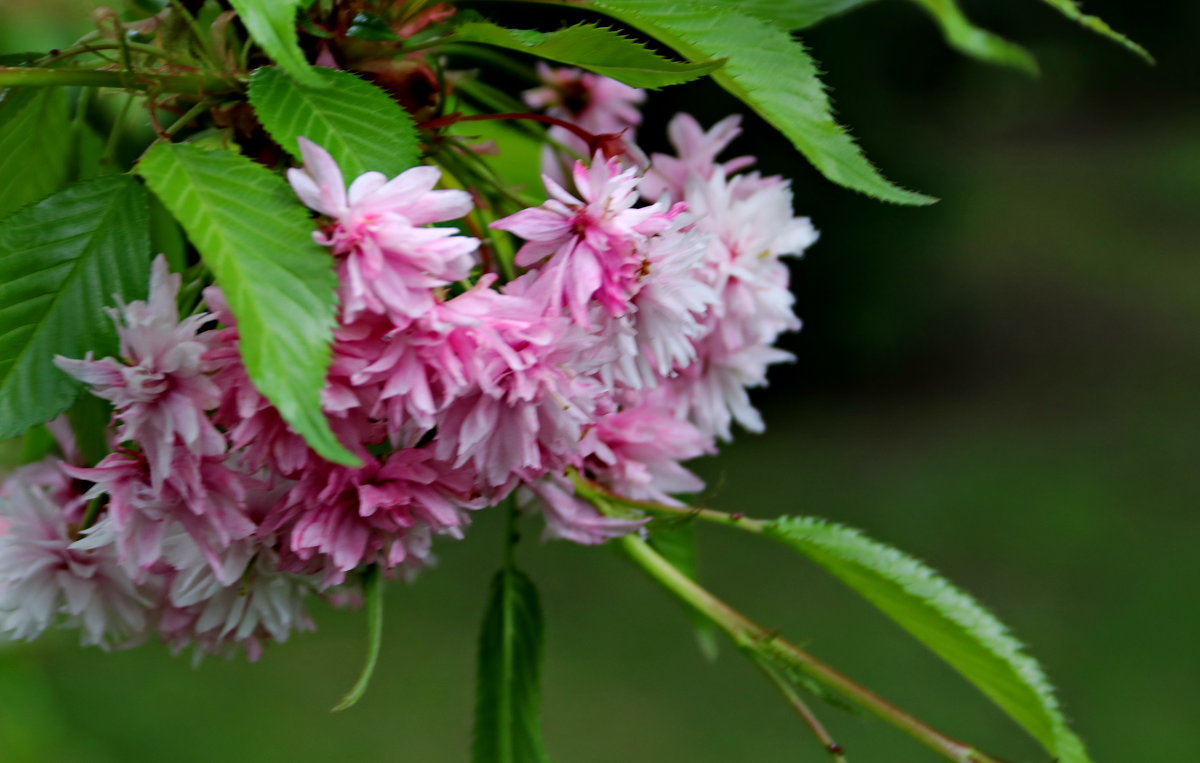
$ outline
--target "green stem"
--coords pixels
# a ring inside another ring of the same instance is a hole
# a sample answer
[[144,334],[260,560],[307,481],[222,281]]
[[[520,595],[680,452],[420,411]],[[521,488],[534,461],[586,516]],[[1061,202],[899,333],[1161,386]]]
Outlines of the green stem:
[[644,541],[633,534],[619,538],[619,543],[630,558],[672,594],[721,627],[740,648],[779,666],[784,666],[803,674],[835,692],[854,705],[882,719],[946,758],[957,763],[1002,763],[997,759],[989,756],[936,730],[848,678],[773,632],[750,620],[697,584],[658,554]]
[[173,123],[164,130],[164,134],[169,137],[173,135],[211,107],[206,101],[200,101],[195,104]]
[[685,505],[676,506],[627,498],[612,492],[603,486],[580,475],[575,471],[568,475],[573,481],[580,495],[594,502],[596,500],[632,509],[642,510],[657,514],[703,519],[711,523],[734,527],[756,534],[763,534],[767,523],[761,520],[746,517],[741,514],[732,514],[715,510]]
[[376,667],[381,647],[383,611],[382,590],[378,565],[372,564],[367,567],[363,573],[363,592],[368,628],[368,647],[365,662],[359,677],[355,684],[331,710],[331,712],[340,712],[353,706],[364,696]]
[[98,517],[100,509],[106,496],[102,495],[98,495],[89,502],[85,510],[85,514],[81,520],[79,528],[81,532],[88,529],[94,525]]
[[520,537],[517,527],[517,508],[515,499],[510,496],[506,502],[506,520],[504,542],[504,568],[510,571],[515,570],[515,549]]
[[161,48],[143,43],[128,41],[122,43],[115,41],[99,41],[82,44],[60,51],[56,55],[44,59],[44,63],[51,64],[76,56],[106,50],[126,50],[152,56],[173,65],[190,69],[196,68],[192,63],[174,56]]
[[117,114],[111,126],[104,150],[99,159],[100,165],[105,167],[112,164],[115,158],[120,139],[128,117],[129,111],[134,99],[133,95],[126,93],[125,100]]
[[179,0],[169,0],[173,12],[183,19],[192,35],[201,55],[209,65],[215,69],[220,68],[218,63],[210,53],[206,44],[206,36],[204,31],[199,25],[196,19]]
[[437,42],[443,46],[439,52],[446,55],[459,55],[481,61],[494,67],[508,72],[527,81],[537,81],[535,70],[520,63],[508,56],[497,52],[486,46],[474,44],[455,43],[452,35]]
[[164,91],[200,95],[206,92],[227,92],[235,89],[235,85],[228,81],[207,75],[178,74],[162,74],[122,70],[66,69],[23,67],[0,67],[0,87],[15,86],[26,86],[39,87],[73,85],[143,90],[154,88]]
[[789,681],[773,666],[753,652],[749,655],[795,710],[830,755],[835,763],[847,763],[844,753],[840,745],[836,743],[815,714],[795,691]]

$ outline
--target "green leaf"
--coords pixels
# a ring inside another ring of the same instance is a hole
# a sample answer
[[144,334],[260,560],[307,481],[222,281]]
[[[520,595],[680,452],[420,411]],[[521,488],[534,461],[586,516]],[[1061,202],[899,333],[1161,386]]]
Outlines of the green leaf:
[[156,197],[152,195],[149,198],[149,216],[151,243],[153,252],[163,254],[167,261],[171,271],[182,274],[187,270],[186,240],[178,222]]
[[303,84],[313,87],[322,87],[324,82],[308,62],[299,46],[296,22],[297,10],[301,4],[300,0],[230,0],[253,40],[281,67]]
[[970,680],[1041,743],[1061,763],[1088,763],[1089,759],[1080,739],[1069,729],[1042,668],[994,615],[923,563],[894,548],[869,539],[856,530],[812,518],[787,516],[764,524],[762,533],[798,550],[860,594]]
[[[89,393],[79,396],[66,412],[75,441],[81,465],[94,466],[110,452],[109,436],[108,429],[114,413],[114,406],[108,401]],[[140,293],[137,298],[145,298]]]
[[0,176],[6,179],[0,186],[0,218],[24,205],[42,198],[66,184],[70,168],[70,120],[66,92],[63,88],[48,88],[11,88],[0,92]]
[[825,177],[836,183],[886,201],[917,206],[935,202],[933,198],[899,188],[883,178],[867,160],[848,133],[833,120],[830,103],[813,62],[804,47],[781,28],[769,22],[721,6],[684,2],[665,4],[658,0],[587,0],[586,5],[629,24],[672,47],[685,58],[697,60],[727,58],[725,65],[711,74],[718,83],[783,133]]
[[26,431],[22,439],[19,461],[22,465],[40,461],[56,450],[57,444],[54,437],[46,425],[37,425]]
[[255,71],[250,78],[249,97],[261,122],[276,141],[295,157],[300,157],[297,139],[302,136],[325,148],[338,163],[348,183],[366,171],[379,171],[391,177],[415,165],[419,158],[418,137],[412,120],[396,102],[382,90],[350,73],[328,69],[317,69],[313,71],[321,83],[321,87],[311,87],[298,83],[277,67],[264,67]]
[[372,564],[367,567],[363,574],[363,594],[368,626],[368,645],[366,658],[361,673],[355,684],[332,709],[332,713],[342,711],[355,705],[365,694],[377,664],[382,642],[383,600],[379,569],[377,565]]
[[79,392],[81,385],[53,365],[55,354],[80,359],[90,351],[102,357],[117,352],[114,326],[103,308],[114,305],[116,295],[125,300],[144,299],[148,289],[150,254],[145,191],[136,181],[126,175],[114,175],[76,184],[21,209],[0,222],[0,438],[11,437],[64,411]]
[[536,588],[527,576],[518,570],[506,566],[496,574],[491,583],[489,604],[485,616],[479,642],[477,696],[472,758],[475,763],[541,763],[547,760],[540,732],[540,686],[539,679],[543,637],[543,620]]
[[532,30],[505,28],[489,22],[467,22],[457,28],[447,41],[478,43],[526,53],[560,63],[577,66],[639,88],[656,89],[693,80],[719,68],[723,62],[710,60],[697,62],[675,61],[661,56],[638,41],[629,38],[610,28],[591,24],[579,24],[549,33]]
[[735,0],[734,5],[740,10],[770,21],[790,30],[804,29],[830,17],[844,13],[873,0]]
[[1083,13],[1077,0],[1042,0],[1047,4],[1056,9],[1066,17],[1099,34],[1116,42],[1142,58],[1149,63],[1154,63],[1154,59],[1148,51],[1140,45],[1114,30],[1100,18]]
[[[482,121],[462,121],[448,127],[446,132],[450,135],[472,142],[494,141],[496,153],[476,153],[478,159],[491,167],[499,177],[504,178],[511,190],[522,193],[536,203],[545,199],[541,170],[542,153],[545,146],[544,130],[535,123],[505,120],[486,120]],[[459,83],[458,90],[465,97],[479,103],[484,109],[478,108],[466,100],[460,102],[456,110],[465,115],[509,111],[514,109],[490,99],[490,88],[478,82],[465,81]]]
[[18,52],[14,53],[6,53],[0,54],[0,66],[19,66],[47,56],[48,54],[44,52]]
[[383,42],[388,41],[395,41],[400,39],[393,29],[382,18],[375,14],[364,12],[357,12],[353,18],[349,27],[346,32],[346,36],[371,41]]
[[966,18],[955,0],[912,0],[931,14],[941,29],[948,44],[965,55],[990,63],[1008,66],[1036,75],[1039,71],[1036,60],[1026,49],[1001,37],[976,26]]
[[[669,520],[652,523],[649,527],[649,544],[667,561],[693,580],[699,581],[694,523],[690,520]],[[698,648],[703,656],[710,662],[717,658],[719,646],[718,631],[716,625],[708,618],[689,608],[688,612],[692,620]]]
[[349,465],[358,465],[358,460],[337,441],[322,410],[320,397],[329,363],[334,317],[336,281],[331,254],[312,240],[310,218],[280,177],[244,157],[224,149],[206,150],[187,144],[159,143],[142,157],[137,169],[152,190],[183,227],[222,288],[237,321],[241,355],[251,379],[297,433],[323,458]]
[[[976,26],[966,18],[956,0],[912,0],[933,16],[949,45],[965,55],[990,63],[1008,66],[1033,74],[1038,74],[1038,66],[1032,55],[1022,47]],[[738,7],[791,30],[803,29],[825,18],[864,4],[872,0],[796,0],[792,2],[779,2],[775,0],[739,0]]]

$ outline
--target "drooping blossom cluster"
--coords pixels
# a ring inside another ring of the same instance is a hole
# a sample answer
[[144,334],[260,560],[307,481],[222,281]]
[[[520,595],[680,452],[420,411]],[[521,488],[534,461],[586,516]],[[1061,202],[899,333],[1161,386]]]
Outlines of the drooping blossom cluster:
[[121,347],[118,358],[57,359],[60,367],[114,406],[109,455],[86,465],[65,441],[61,456],[21,468],[0,485],[0,634],[28,639],[57,624],[80,628],[85,643],[116,648],[156,637],[173,648],[225,655],[240,647],[255,658],[265,643],[313,626],[304,611],[307,597],[353,598],[357,572],[372,564],[388,575],[408,575],[429,564],[435,536],[462,537],[473,514],[514,494],[520,505],[544,515],[547,535],[592,545],[641,528],[642,518],[605,516],[575,494],[572,475],[581,475],[633,500],[668,502],[704,486],[683,464],[731,438],[733,422],[753,431],[763,427],[746,389],[765,384],[767,367],[789,357],[774,345],[780,333],[797,328],[783,256],[799,254],[817,238],[807,219],[794,217],[788,183],[743,170],[752,159],[717,160],[740,130],[734,117],[705,131],[688,114],[675,117],[668,131],[678,154],[645,157],[632,146],[642,93],[594,75],[543,69],[547,83],[527,100],[593,132],[622,133],[630,152],[577,160],[549,152],[545,203],[492,221],[490,235],[516,237],[515,276],[504,280],[478,254],[482,242],[450,224],[475,208],[470,193],[439,188],[440,170],[417,166],[391,179],[373,171],[349,180],[326,150],[302,138],[303,166],[287,171],[294,192],[318,217],[314,239],[331,251],[337,267],[339,315],[321,404],[335,435],[362,463],[344,466],[318,457],[254,385],[241,357],[238,323],[217,286],[204,290],[202,310],[179,318],[180,276],[155,259],[148,298],[113,310]]

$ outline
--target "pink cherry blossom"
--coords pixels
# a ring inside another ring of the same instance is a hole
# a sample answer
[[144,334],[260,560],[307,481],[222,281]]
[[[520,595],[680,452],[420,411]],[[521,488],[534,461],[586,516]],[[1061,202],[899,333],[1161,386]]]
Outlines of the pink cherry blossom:
[[288,178],[295,192],[307,206],[333,219],[326,231],[313,234],[317,242],[330,247],[339,258],[343,317],[348,323],[365,311],[389,315],[399,323],[427,312],[435,298],[432,290],[466,278],[476,262],[474,253],[480,243],[449,227],[429,227],[434,223],[462,218],[473,207],[469,194],[460,190],[434,190],[441,172],[430,166],[416,166],[389,180],[380,172],[367,172],[355,179],[347,191],[340,169],[327,151],[301,136],[299,141],[305,168],[288,170]]
[[205,414],[218,404],[219,390],[208,374],[211,369],[206,362],[207,336],[199,331],[210,317],[204,312],[179,320],[176,303],[181,277],[168,272],[165,258],[161,255],[154,261],[148,302],[136,301],[111,312],[121,341],[121,360],[106,358],[101,360],[54,358],[59,367],[92,387],[93,393],[114,403],[118,420],[117,440],[135,442],[147,453],[152,483],[159,488],[169,473],[178,447],[195,457],[216,457],[225,451],[225,439]]
[[473,360],[473,387],[445,407],[438,420],[437,436],[432,443],[439,457],[460,465],[472,463],[484,484],[494,488],[512,485],[515,478],[531,479],[548,470],[559,470],[578,459],[581,439],[607,389],[592,375],[606,356],[592,353],[594,340],[561,316],[539,316],[541,306],[519,293],[503,295],[524,309],[527,322],[520,321],[518,312],[507,322],[492,325],[498,340],[480,348]]
[[60,624],[80,629],[83,644],[105,647],[130,644],[141,636],[146,626],[147,592],[139,589],[120,565],[112,547],[94,551],[75,549],[73,523],[81,514],[84,498],[72,493],[67,477],[58,471],[57,485],[47,484],[48,468],[56,471],[54,461],[22,468],[9,476],[0,487],[0,633],[16,639],[34,639],[52,625]]
[[656,153],[651,155],[651,166],[640,189],[643,196],[651,200],[657,200],[665,195],[677,200],[683,198],[685,189],[694,176],[702,180],[708,180],[716,169],[721,169],[727,177],[754,163],[755,157],[745,156],[719,163],[715,159],[741,132],[740,115],[732,115],[720,121],[706,132],[690,114],[678,113],[668,124],[668,134],[678,156]]
[[591,133],[616,133],[636,127],[642,121],[638,107],[645,99],[645,92],[610,78],[573,68],[553,68],[541,61],[538,65],[538,75],[546,85],[527,91],[523,98],[530,107],[543,110],[553,116],[570,120]]
[[307,631],[315,628],[305,609],[304,601],[319,585],[318,579],[280,571],[278,554],[271,548],[246,539],[231,544],[222,554],[224,575],[217,575],[189,535],[180,534],[167,539],[164,560],[171,567],[170,580],[158,626],[161,639],[176,653],[189,646],[195,646],[197,660],[204,654],[229,656],[239,645],[253,662],[261,656],[264,642],[285,642],[293,631]]
[[548,344],[555,335],[532,300],[491,290],[495,275],[485,275],[473,288],[451,299],[436,302],[430,311],[400,328],[383,321],[361,321],[338,332],[334,368],[344,367],[349,373],[350,384],[362,395],[363,389],[376,389],[369,415],[384,422],[393,443],[410,445],[437,426],[439,414],[453,401],[475,390],[506,369],[523,369],[530,362],[523,351],[532,346]]
[[[645,158],[635,142],[635,131],[642,118],[638,107],[645,99],[645,92],[610,78],[573,68],[554,68],[539,62],[538,74],[545,86],[525,91],[524,100],[532,108],[545,111],[548,115],[570,122],[597,136],[604,135],[619,136],[616,140],[623,152],[634,157],[639,164],[645,164]],[[563,183],[570,163],[564,161],[562,152],[547,144],[543,149],[542,164],[543,172],[557,182]],[[550,139],[575,154],[588,155],[592,149],[578,136],[560,126],[553,126],[547,131]]]
[[689,422],[677,416],[663,390],[654,390],[647,393],[626,395],[627,405],[616,411],[597,417],[594,450],[583,466],[587,474],[618,494],[636,500],[644,500],[675,505],[679,503],[671,494],[697,492],[705,487],[703,482],[680,463],[715,451],[712,439]]
[[579,197],[573,196],[548,177],[544,178],[551,199],[539,207],[526,209],[492,223],[491,227],[512,232],[526,240],[516,255],[516,264],[530,268],[549,256],[548,261],[538,267],[537,285],[529,287],[528,293],[544,295],[552,312],[565,308],[580,326],[590,326],[589,305],[594,298],[614,317],[629,311],[629,300],[645,273],[646,257],[642,245],[652,236],[671,229],[685,206],[652,205],[635,208],[639,179],[636,168],[623,169],[618,161],[597,154],[590,167],[577,161],[572,175]]
[[141,453],[118,451],[108,455],[94,468],[62,466],[69,476],[95,483],[85,496],[88,500],[108,496],[103,520],[76,544],[78,548],[95,549],[113,542],[123,567],[139,582],[146,579],[163,555],[163,542],[168,535],[181,529],[191,537],[219,576],[224,574],[219,552],[234,541],[250,536],[256,525],[246,514],[246,493],[255,483],[251,478],[216,459],[193,459],[180,454],[172,464],[169,477],[158,487],[152,484],[146,459]]
[[602,514],[590,503],[576,496],[571,482],[560,475],[547,475],[546,478],[525,483],[519,495],[522,505],[541,509],[546,525],[544,537],[548,539],[561,539],[586,545],[595,545],[639,530],[647,520],[643,518],[608,517]]
[[286,534],[286,544],[305,569],[315,569],[311,562],[327,560],[329,582],[340,582],[345,573],[363,565],[377,563],[388,569],[423,565],[428,559],[430,533],[460,538],[468,519],[467,511],[486,505],[473,472],[439,461],[429,449],[403,449],[395,452],[383,462],[373,460],[358,469],[329,464],[306,471],[270,512],[259,531],[263,534]]

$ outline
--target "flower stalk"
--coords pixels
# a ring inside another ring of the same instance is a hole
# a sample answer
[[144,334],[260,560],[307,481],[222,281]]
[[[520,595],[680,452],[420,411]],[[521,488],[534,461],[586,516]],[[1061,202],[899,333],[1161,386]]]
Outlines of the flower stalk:
[[[1003,763],[1002,761],[940,732],[853,681],[772,631],[752,621],[697,584],[660,555],[647,543],[635,535],[625,535],[618,542],[627,556],[673,595],[721,627],[738,647],[757,660],[764,660],[770,665],[799,672],[831,690],[854,705],[892,725],[947,759],[959,763]],[[596,504],[603,512],[607,507],[601,502]]]
[[232,83],[218,77],[196,74],[162,74],[121,70],[20,67],[0,67],[0,87],[18,86],[31,87],[46,87],[72,85],[142,90],[155,90],[199,95],[216,92],[227,92],[237,88]]

